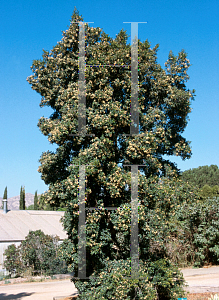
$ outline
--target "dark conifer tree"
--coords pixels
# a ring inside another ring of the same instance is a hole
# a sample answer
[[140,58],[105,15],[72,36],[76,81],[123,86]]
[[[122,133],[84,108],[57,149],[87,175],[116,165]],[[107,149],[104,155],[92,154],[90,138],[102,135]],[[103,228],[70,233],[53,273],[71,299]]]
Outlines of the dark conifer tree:
[[38,200],[37,191],[35,191],[34,202],[34,210],[37,210],[38,208]]
[[21,186],[20,193],[20,208],[18,209],[22,210],[25,210],[25,188]]
[[7,187],[6,185],[4,192],[3,199],[7,199]]

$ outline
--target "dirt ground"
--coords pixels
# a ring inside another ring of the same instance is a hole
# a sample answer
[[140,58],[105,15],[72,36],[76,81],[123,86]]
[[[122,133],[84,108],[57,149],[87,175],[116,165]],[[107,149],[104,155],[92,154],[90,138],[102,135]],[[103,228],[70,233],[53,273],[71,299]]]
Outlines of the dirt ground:
[[56,280],[45,282],[36,282],[9,284],[5,284],[0,286],[0,300],[23,300],[21,299],[30,300],[60,300],[68,297],[77,294],[77,291],[73,283],[68,279],[63,280]]
[[218,294],[219,296],[219,293],[214,293],[215,292],[211,293],[194,293],[187,296],[187,300],[207,300],[213,295]]

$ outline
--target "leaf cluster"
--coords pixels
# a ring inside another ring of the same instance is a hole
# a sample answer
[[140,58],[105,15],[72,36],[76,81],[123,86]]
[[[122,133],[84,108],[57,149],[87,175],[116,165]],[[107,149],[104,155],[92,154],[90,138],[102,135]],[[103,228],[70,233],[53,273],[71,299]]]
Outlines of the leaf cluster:
[[181,297],[185,295],[185,292],[181,289],[181,285],[185,282],[181,272],[167,260],[160,260],[148,262],[146,263],[140,260],[139,265],[139,278],[132,278],[130,273],[131,267],[130,259],[125,260],[120,260],[106,261],[105,267],[100,273],[94,272],[89,281],[76,280],[75,285],[79,292],[79,299],[84,299],[88,300],[95,299],[138,299],[138,300],[142,299],[152,300],[161,299],[165,300],[170,299],[176,299],[177,296]]

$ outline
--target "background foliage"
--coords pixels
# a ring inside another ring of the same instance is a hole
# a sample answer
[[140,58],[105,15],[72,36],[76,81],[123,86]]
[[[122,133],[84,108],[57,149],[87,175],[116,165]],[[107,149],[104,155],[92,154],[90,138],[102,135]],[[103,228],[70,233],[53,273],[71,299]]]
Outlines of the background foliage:
[[4,252],[5,258],[4,265],[11,275],[12,270],[16,269],[16,275],[23,275],[28,269],[35,275],[41,273],[48,275],[54,274],[65,273],[67,272],[66,265],[60,259],[58,256],[59,243],[58,245],[59,238],[46,235],[40,230],[30,231],[29,233],[19,247],[16,247],[14,244],[9,246]]
[[217,165],[213,165],[209,166],[201,166],[197,168],[190,169],[183,172],[182,171],[181,177],[184,182],[188,182],[192,185],[193,185],[197,188],[199,188],[199,192],[202,199],[204,200],[209,197],[211,198],[214,197],[219,197],[219,170]]
[[187,245],[187,249],[185,253],[187,257],[187,261],[189,260],[195,266],[200,266],[212,264],[215,265],[219,264],[219,198],[209,199],[204,202],[199,202],[189,206],[185,204],[180,207],[176,214],[176,223],[179,227],[177,232],[181,234],[178,237],[179,242],[181,239],[181,244]]
[[190,182],[190,184],[193,184],[199,188],[201,188],[205,185],[212,187],[216,185],[219,185],[219,170],[217,165],[212,165],[208,166],[200,166],[197,168],[190,169],[183,172],[182,173],[182,180]]

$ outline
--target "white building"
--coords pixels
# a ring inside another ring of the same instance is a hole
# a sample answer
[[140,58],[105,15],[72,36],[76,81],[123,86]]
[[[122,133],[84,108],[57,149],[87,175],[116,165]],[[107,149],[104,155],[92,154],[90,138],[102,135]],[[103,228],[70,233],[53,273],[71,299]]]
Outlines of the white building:
[[55,235],[59,236],[60,240],[62,241],[67,238],[67,236],[60,221],[61,217],[64,215],[64,211],[45,211],[23,210],[17,210],[7,211],[7,201],[3,200],[4,209],[0,211],[0,272],[3,271],[4,251],[9,245],[14,244],[17,246],[23,241],[30,231],[41,230],[46,234],[55,236]]

